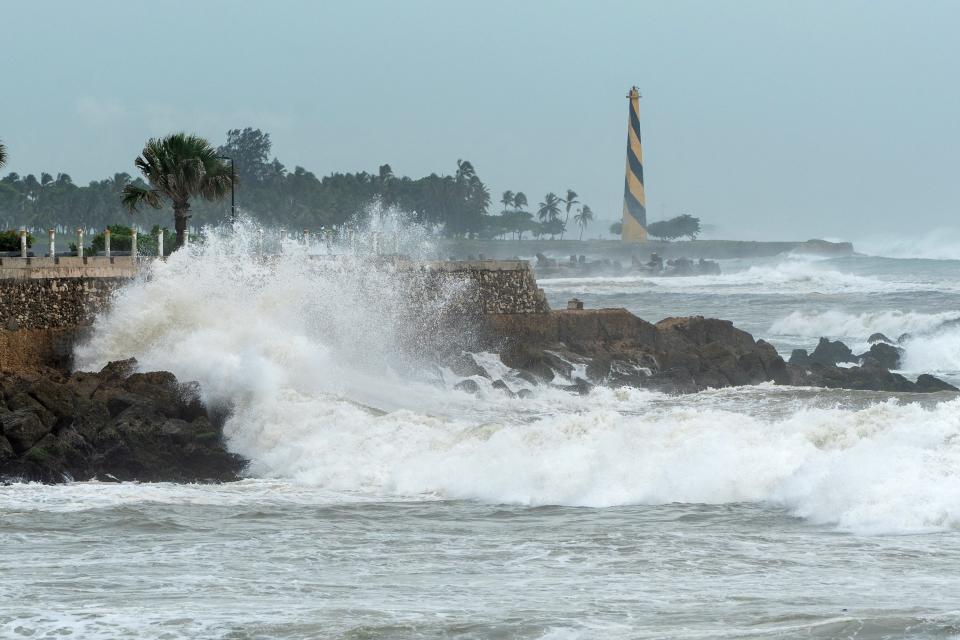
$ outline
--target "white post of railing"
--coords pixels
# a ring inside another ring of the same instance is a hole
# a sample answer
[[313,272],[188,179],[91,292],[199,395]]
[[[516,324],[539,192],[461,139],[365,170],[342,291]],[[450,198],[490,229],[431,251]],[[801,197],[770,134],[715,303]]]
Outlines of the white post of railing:
[[280,230],[279,248],[279,252],[283,254],[283,246],[285,242],[286,238],[287,232],[284,228]]
[[52,259],[56,256],[55,243],[55,237],[56,233],[55,229],[52,228],[48,230],[49,242],[49,255]]
[[131,229],[131,244],[130,255],[132,260],[135,261],[137,258],[138,251],[137,242],[138,233],[136,228]]
[[264,249],[264,231],[262,227],[257,230],[257,255],[262,257]]
[[104,252],[106,257],[109,258],[111,257],[111,232],[108,227],[104,232]]
[[185,230],[184,237],[184,248],[188,247],[189,243],[190,231],[188,226]]
[[304,230],[303,235],[303,239],[305,247],[309,250],[310,244],[310,234],[309,230],[305,229]]
[[162,228],[158,232],[158,252],[157,250],[158,257],[162,258],[164,254],[163,239],[164,234]]
[[77,232],[78,241],[77,246],[77,253],[78,257],[83,258],[84,254],[84,230],[78,227]]
[[27,232],[25,228],[21,228],[20,232],[20,236],[21,258],[28,258],[27,241]]

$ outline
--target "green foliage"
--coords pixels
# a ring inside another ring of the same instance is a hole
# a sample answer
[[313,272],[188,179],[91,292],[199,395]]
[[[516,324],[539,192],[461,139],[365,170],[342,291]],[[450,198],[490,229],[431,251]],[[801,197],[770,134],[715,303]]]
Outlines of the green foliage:
[[181,247],[186,240],[188,214],[191,199],[202,198],[209,201],[221,199],[230,191],[233,180],[231,170],[211,144],[199,136],[183,133],[175,133],[162,138],[150,139],[134,163],[148,183],[149,187],[130,184],[123,188],[122,204],[133,214],[141,206],[147,206],[157,209],[161,208],[165,199],[170,201],[174,211],[176,234],[176,248]]
[[688,214],[683,215],[667,220],[652,223],[647,226],[648,235],[668,241],[688,236],[691,240],[696,238],[701,229],[699,219]]
[[574,221],[580,228],[580,239],[582,240],[583,231],[588,224],[594,220],[594,216],[591,208],[587,205],[583,205],[574,217]]
[[[132,246],[132,228],[121,225],[110,225],[111,239],[111,251],[130,251]],[[159,231],[159,226],[155,226],[150,233],[138,233],[137,239],[138,255],[156,255],[157,249],[157,235]],[[105,233],[101,232],[93,236],[90,245],[91,251],[96,253],[105,251]],[[175,235],[165,228],[164,246],[166,255],[175,247]]]
[[[235,168],[237,206],[241,212],[268,226],[316,230],[366,222],[366,218],[388,208],[395,208],[416,222],[447,236],[521,237],[532,232],[551,235],[532,223],[527,196],[521,191],[506,191],[498,199],[503,208],[501,216],[487,215],[493,199],[471,162],[460,159],[449,173],[440,172],[417,178],[395,175],[389,164],[382,164],[374,174],[363,171],[317,176],[303,167],[288,168],[273,156],[270,135],[256,128],[228,130],[225,144],[215,149],[195,136],[178,135],[148,142],[136,164],[143,177],[122,173],[81,187],[64,174],[41,174],[40,178],[12,173],[0,180],[0,224],[46,228],[59,225],[103,229],[108,225],[122,224],[134,209],[140,227],[167,223],[176,208],[194,225],[215,224],[229,217],[230,205],[219,198],[228,194],[230,169]],[[570,203],[552,194],[543,223],[563,217],[562,209]],[[113,232],[112,249],[127,251],[121,235]],[[219,176],[211,190],[204,185],[211,175]],[[553,224],[549,229],[559,235],[559,225]],[[230,156],[236,167],[219,157]],[[571,191],[567,198],[576,202],[577,195]],[[149,234],[143,233],[138,242],[145,242]]]
[[622,234],[622,222],[617,222],[609,226],[609,233],[612,235],[618,236]]
[[[0,231],[0,251],[20,251],[21,247],[20,242],[20,230],[8,230],[6,231]],[[27,244],[28,248],[33,247],[34,238],[31,234],[27,233]]]
[[0,169],[6,164],[7,158],[7,151],[5,145],[0,140]]

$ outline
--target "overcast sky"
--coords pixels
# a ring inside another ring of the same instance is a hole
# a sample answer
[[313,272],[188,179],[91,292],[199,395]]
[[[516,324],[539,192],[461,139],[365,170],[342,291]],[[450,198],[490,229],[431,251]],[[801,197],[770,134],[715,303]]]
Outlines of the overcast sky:
[[169,1],[164,2],[7,0],[0,5],[0,135],[10,155],[7,171],[68,173],[79,183],[128,170],[147,137],[183,130],[198,132],[219,145],[229,128],[252,126],[271,133],[276,155],[290,168],[299,164],[320,175],[334,171],[369,170],[389,161],[396,173],[414,176],[454,171],[457,158],[470,159],[497,198],[504,189],[523,190],[534,203],[546,192],[575,188],[602,219],[620,217],[629,86],[640,86],[649,219],[692,212],[727,238],[858,238],[862,231],[926,233],[938,228],[956,228],[960,196],[960,37],[960,2],[881,0],[845,1],[490,1]]

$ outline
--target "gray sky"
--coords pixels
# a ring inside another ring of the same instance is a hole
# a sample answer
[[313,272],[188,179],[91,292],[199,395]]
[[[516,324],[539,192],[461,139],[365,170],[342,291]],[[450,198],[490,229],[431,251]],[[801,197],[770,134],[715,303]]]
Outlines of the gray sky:
[[128,170],[147,137],[179,130],[195,131],[220,144],[228,128],[254,126],[272,134],[275,154],[290,168],[299,164],[320,175],[337,170],[374,170],[387,161],[398,174],[416,175],[454,171],[457,158],[470,159],[498,199],[503,189],[524,190],[535,203],[547,192],[575,188],[602,219],[620,217],[629,85],[640,86],[649,219],[689,212],[718,227],[719,236],[760,238],[861,237],[864,233],[921,233],[958,226],[960,123],[960,39],[960,2],[844,1],[488,1],[170,1],[164,2],[7,0],[0,7],[2,79],[0,133],[11,155],[7,170],[28,173],[66,171],[79,183]]

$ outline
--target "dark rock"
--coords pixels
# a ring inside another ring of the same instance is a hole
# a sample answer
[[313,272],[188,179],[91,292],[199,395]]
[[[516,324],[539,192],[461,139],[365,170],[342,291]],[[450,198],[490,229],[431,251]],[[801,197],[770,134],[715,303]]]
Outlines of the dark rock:
[[877,332],[872,334],[868,338],[868,343],[873,344],[873,343],[882,342],[892,344],[895,342],[889,338],[882,333]]
[[[891,356],[900,354],[889,344],[875,343],[864,359],[863,366],[844,368],[835,364],[856,361],[857,357],[841,342],[822,338],[812,354],[802,350],[795,351],[788,365],[772,345],[736,328],[728,321],[699,317],[669,318],[652,325],[621,309],[563,310],[539,314],[512,314],[488,319],[487,326],[499,343],[508,345],[501,353],[502,362],[520,371],[517,376],[532,383],[551,379],[554,367],[567,376],[572,375],[569,363],[585,364],[589,382],[617,386],[645,387],[669,393],[688,393],[706,389],[771,382],[778,384],[887,391],[917,391],[923,388],[883,367],[894,365]],[[546,354],[557,356],[559,363]]]
[[9,399],[6,406],[12,411],[18,411],[22,410],[34,413],[49,430],[53,428],[56,422],[56,417],[29,394],[24,391],[21,391]]
[[32,378],[6,374],[0,375],[0,388],[12,394],[8,403],[14,411],[0,408],[0,478],[15,478],[45,482],[111,477],[121,480],[192,482],[236,480],[246,463],[226,450],[222,435],[223,415],[211,414],[199,402],[199,389],[194,385],[180,385],[172,374],[165,372],[132,374],[133,360],[110,364],[99,374],[72,374],[65,380],[54,371]]
[[955,392],[960,391],[958,388],[940,379],[928,374],[922,374],[917,378],[916,385],[916,391],[921,392],[928,392],[951,391]]
[[611,358],[601,355],[592,359],[586,368],[586,373],[589,380],[595,383],[602,383],[610,376],[612,367]]
[[48,379],[41,378],[30,386],[29,395],[57,418],[65,418],[73,415],[74,403],[74,397],[69,388]]
[[466,379],[454,385],[454,389],[467,392],[468,393],[475,394],[479,392],[480,390],[479,384],[475,381],[471,379]]
[[869,351],[858,356],[862,366],[868,366],[879,367],[887,369],[898,369],[900,365],[903,349],[894,346],[883,342],[877,342],[872,344]]
[[855,362],[857,359],[847,345],[840,341],[830,341],[829,339],[821,337],[816,349],[810,354],[809,360],[809,364],[834,365],[847,362]]
[[0,432],[18,453],[26,451],[50,431],[50,426],[44,424],[36,414],[28,409],[19,409],[0,415]]
[[912,338],[912,334],[908,332],[900,335],[897,339],[897,344],[902,344]]
[[533,395],[533,392],[529,389],[521,389],[516,393],[516,397],[524,399],[529,397]]
[[492,383],[492,387],[503,392],[509,396],[513,397],[516,395],[510,388],[503,380],[498,379]]
[[537,385],[541,384],[542,379],[528,372],[524,371],[520,371],[515,375],[520,379],[530,384]]
[[449,356],[444,363],[455,374],[462,377],[478,376],[488,378],[490,377],[484,368],[477,363],[472,354],[465,352]]
[[573,384],[560,386],[561,389],[572,393],[576,393],[580,395],[586,395],[590,393],[594,385],[582,378],[574,378]]
[[16,454],[12,446],[5,436],[0,435],[0,469],[6,462],[16,459]]
[[917,390],[915,384],[903,376],[879,367],[843,367],[819,365],[813,365],[810,371],[802,373],[793,383],[799,385],[858,390],[881,391],[911,392]]
[[546,355],[542,349],[530,346],[518,341],[514,341],[503,350],[500,354],[501,361],[507,366],[532,375],[538,381],[551,381],[554,377],[554,371],[546,361]]

